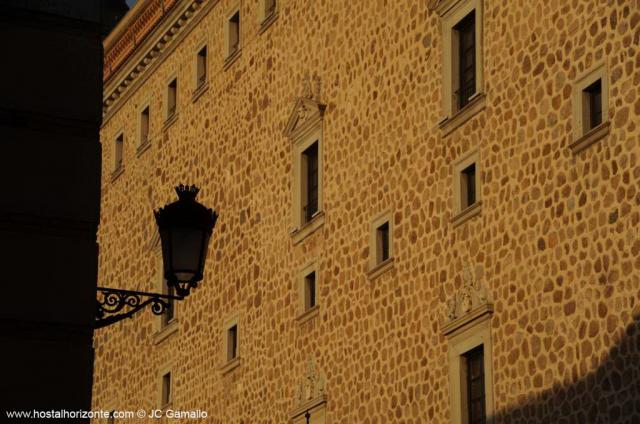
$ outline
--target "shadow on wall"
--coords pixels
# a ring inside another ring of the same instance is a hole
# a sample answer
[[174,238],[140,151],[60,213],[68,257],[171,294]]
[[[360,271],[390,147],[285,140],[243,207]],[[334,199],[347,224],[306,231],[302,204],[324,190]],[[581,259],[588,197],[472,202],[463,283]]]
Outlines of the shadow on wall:
[[[575,424],[623,424],[640,424],[640,314],[636,314],[634,322],[628,325],[617,344],[602,358],[590,357],[591,363],[581,364],[585,361],[582,357],[569,372],[575,376],[582,366],[596,369],[568,385],[558,385],[526,401],[522,405],[497,412],[494,423],[499,424],[544,423]],[[584,330],[579,331],[579,335],[584,335],[588,329],[584,324]]]

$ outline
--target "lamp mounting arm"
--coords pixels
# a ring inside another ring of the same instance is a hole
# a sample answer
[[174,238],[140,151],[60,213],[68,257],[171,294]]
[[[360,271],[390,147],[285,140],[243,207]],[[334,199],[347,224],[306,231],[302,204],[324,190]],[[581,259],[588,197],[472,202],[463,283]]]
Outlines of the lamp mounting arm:
[[184,296],[178,296],[154,293],[135,291],[102,287],[97,287],[98,296],[97,303],[96,319],[94,323],[94,329],[102,328],[129,317],[151,304],[151,311],[156,315],[161,315],[170,307],[169,300],[183,300]]

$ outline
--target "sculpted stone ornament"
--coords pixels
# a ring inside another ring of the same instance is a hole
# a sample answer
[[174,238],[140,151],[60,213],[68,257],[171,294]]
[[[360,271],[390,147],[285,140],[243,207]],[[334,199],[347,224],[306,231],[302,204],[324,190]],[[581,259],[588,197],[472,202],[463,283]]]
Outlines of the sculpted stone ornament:
[[309,360],[307,364],[307,369],[302,380],[297,389],[296,394],[296,406],[304,405],[308,402],[323,397],[325,386],[324,378],[318,371],[313,360]]
[[471,267],[467,264],[464,269],[463,273],[464,285],[447,302],[447,315],[444,323],[447,324],[459,318],[484,305],[490,305],[486,288],[481,282],[475,280],[474,272]]
[[303,78],[303,88],[301,96],[297,97],[295,104],[285,127],[284,134],[290,139],[295,140],[299,134],[303,133],[311,127],[318,123],[322,119],[326,106],[319,102],[320,92],[320,81],[319,77],[315,77],[311,78],[307,73]]

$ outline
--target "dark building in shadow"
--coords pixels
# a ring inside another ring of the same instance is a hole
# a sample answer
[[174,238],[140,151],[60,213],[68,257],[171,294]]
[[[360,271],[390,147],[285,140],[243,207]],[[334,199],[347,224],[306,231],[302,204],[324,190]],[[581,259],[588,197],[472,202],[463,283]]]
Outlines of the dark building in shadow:
[[4,363],[0,387],[3,422],[7,419],[5,410],[90,410],[93,365],[92,326],[94,318],[97,259],[96,231],[99,218],[100,164],[99,128],[101,123],[102,85],[102,39],[127,9],[125,1],[75,0],[44,1],[0,0],[0,41],[3,58],[0,72],[0,133],[3,149],[0,158],[0,176],[4,184],[0,198],[0,254],[5,292],[0,298],[0,332]]

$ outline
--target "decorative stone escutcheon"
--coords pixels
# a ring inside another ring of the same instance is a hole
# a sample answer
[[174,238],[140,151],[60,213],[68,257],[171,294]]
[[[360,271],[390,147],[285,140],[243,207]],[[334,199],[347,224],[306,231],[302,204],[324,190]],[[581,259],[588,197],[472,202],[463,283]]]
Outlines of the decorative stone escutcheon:
[[296,387],[294,408],[289,415],[292,422],[303,416],[308,411],[315,414],[318,413],[323,414],[325,405],[327,401],[325,390],[325,380],[324,376],[318,369],[314,361],[309,359],[306,366],[306,370],[300,382]]
[[474,271],[468,263],[464,268],[463,274],[464,285],[447,301],[446,314],[443,327],[443,333],[446,335],[452,332],[485,314],[493,312],[493,306],[489,298],[488,292],[486,288],[481,282],[476,279]]

